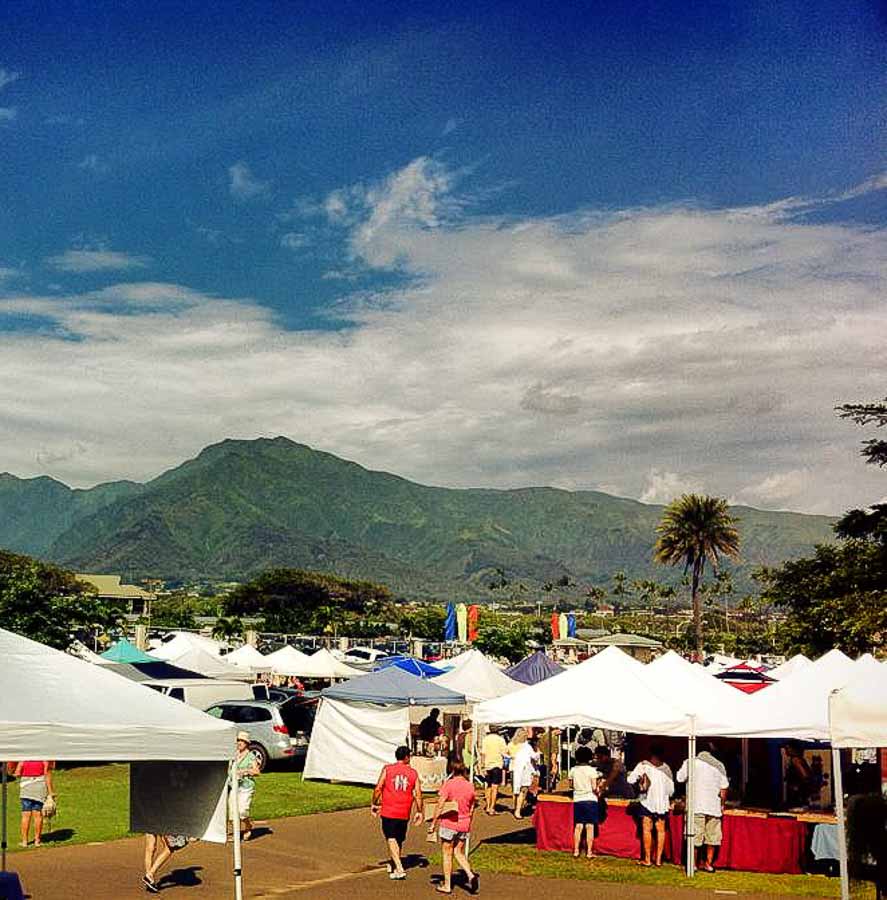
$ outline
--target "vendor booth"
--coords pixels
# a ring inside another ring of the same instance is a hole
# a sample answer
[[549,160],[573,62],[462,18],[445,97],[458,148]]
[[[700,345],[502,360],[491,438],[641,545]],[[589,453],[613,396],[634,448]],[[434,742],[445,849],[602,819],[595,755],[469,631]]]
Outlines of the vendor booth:
[[[370,784],[375,784],[382,766],[392,762],[397,746],[409,743],[411,712],[431,708],[464,707],[465,696],[394,667],[357,677],[324,690],[314,724],[304,770],[304,777]],[[441,766],[445,772],[445,758],[439,758],[435,769],[425,774],[431,790],[440,786]]]
[[[0,759],[3,763],[3,843],[6,847],[7,762],[29,760],[131,762],[130,828],[136,832],[182,834],[222,843],[226,841],[226,793],[230,766],[235,753],[235,727],[140,686],[105,669],[0,628]],[[241,895],[239,831],[234,829],[236,896]]]
[[536,651],[505,670],[505,674],[514,680],[526,685],[536,684],[564,671],[563,667],[554,662],[543,651]]
[[474,649],[460,656],[458,664],[445,673],[434,678],[434,683],[464,695],[467,701],[472,704],[500,697],[524,689],[524,685],[510,678],[491,662],[481,651]]
[[253,646],[249,644],[244,645],[223,657],[226,662],[256,675],[269,673],[273,665]]

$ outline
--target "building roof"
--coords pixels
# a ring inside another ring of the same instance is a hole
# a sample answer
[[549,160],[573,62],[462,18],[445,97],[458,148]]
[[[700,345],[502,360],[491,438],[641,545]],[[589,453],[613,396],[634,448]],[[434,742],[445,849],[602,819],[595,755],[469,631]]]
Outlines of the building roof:
[[136,586],[127,584],[121,584],[121,575],[89,574],[77,573],[75,577],[80,581],[92,585],[97,589],[99,596],[117,599],[153,599],[154,595],[150,592]]

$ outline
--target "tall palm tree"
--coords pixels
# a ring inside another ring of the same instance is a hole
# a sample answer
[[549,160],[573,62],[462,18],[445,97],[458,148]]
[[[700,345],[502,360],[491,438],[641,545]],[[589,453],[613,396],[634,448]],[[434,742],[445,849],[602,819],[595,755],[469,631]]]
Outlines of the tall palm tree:
[[685,494],[668,504],[657,527],[658,537],[654,550],[654,559],[660,563],[670,565],[683,564],[685,573],[692,572],[691,591],[696,648],[699,657],[703,652],[703,623],[699,589],[707,561],[717,572],[720,554],[732,559],[738,559],[740,539],[736,519],[730,515],[726,500],[705,495]]

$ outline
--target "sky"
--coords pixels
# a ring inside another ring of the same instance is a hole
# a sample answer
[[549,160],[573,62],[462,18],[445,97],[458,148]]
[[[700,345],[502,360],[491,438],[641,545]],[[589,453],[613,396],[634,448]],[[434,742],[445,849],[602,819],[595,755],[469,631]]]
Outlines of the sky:
[[758,507],[833,514],[886,497],[887,479],[858,456],[864,431],[835,416],[835,405],[887,397],[887,212],[885,14],[877,0],[816,1],[602,3],[345,3],[26,2],[7,0],[0,42],[0,468],[24,478],[46,473],[79,488],[118,478],[146,480],[226,437],[286,436],[369,466],[435,485],[593,489],[662,503],[685,491],[704,491]]

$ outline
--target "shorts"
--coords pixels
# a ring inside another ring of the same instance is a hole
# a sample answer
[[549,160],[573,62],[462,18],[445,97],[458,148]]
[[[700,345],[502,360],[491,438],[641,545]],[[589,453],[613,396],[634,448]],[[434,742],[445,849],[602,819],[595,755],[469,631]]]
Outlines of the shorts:
[[[251,805],[255,790],[251,789],[238,788],[237,798],[239,819],[244,819],[249,817]],[[229,796],[229,812],[233,815],[233,804]]]
[[596,825],[600,823],[599,809],[599,805],[597,801],[579,801],[573,803],[573,820],[575,825]]
[[720,846],[722,842],[722,822],[721,817],[696,814],[694,817],[694,827],[695,833],[694,844],[697,848],[704,845],[715,846]]
[[44,805],[44,801],[27,798],[21,798],[20,800],[22,812],[42,812]]
[[394,839],[401,845],[406,839],[409,819],[405,819],[381,817],[382,831],[385,838],[389,840]]
[[639,806],[639,814],[641,818],[650,818],[653,822],[664,821],[667,817],[668,813],[659,813],[651,811],[641,803]]
[[448,842],[465,841],[470,833],[461,831],[442,825],[439,828],[439,836],[441,841]]
[[503,778],[503,771],[501,767],[492,767],[485,772],[485,781],[488,786],[498,786],[502,784]]

